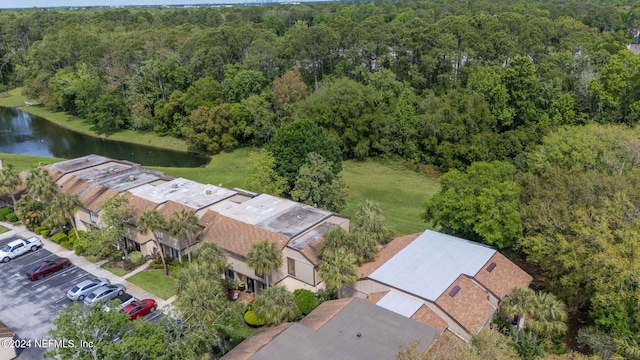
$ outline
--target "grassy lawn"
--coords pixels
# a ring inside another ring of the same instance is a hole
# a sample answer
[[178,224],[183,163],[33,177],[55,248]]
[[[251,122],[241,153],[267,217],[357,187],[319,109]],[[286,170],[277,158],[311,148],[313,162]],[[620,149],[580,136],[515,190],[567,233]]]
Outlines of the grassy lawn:
[[358,203],[367,199],[378,204],[382,211],[388,227],[397,235],[410,234],[426,230],[427,225],[420,217],[425,200],[435,194],[439,189],[438,179],[428,177],[410,169],[397,162],[389,162],[367,161],[363,162],[345,161],[343,165],[343,176],[348,186],[350,195],[347,200],[347,207],[341,212],[353,218],[357,210]]
[[1,225],[0,226],[0,234],[4,233],[10,230],[10,229],[5,227]]
[[0,153],[0,160],[2,160],[4,165],[11,164],[19,172],[25,170],[31,169],[40,165],[45,165],[64,160],[64,159],[55,158],[38,156],[33,156],[14,154]]
[[106,136],[97,134],[92,128],[92,124],[82,119],[75,117],[64,112],[55,112],[40,105],[28,106],[24,106],[25,101],[29,101],[21,94],[22,88],[10,90],[7,97],[0,97],[0,106],[12,107],[13,106],[20,106],[23,111],[45,118],[50,121],[59,125],[73,130],[79,132],[94,136],[98,136],[113,140],[141,144],[182,151],[187,151],[187,145],[184,140],[168,137],[161,137],[154,133],[143,133],[135,131],[127,130],[120,131]]
[[104,264],[101,267],[111,272],[116,275],[121,277],[127,274],[129,272],[121,268],[115,268],[110,266],[108,262]]
[[165,300],[169,298],[175,294],[177,280],[172,277],[165,276],[163,270],[145,270],[147,271],[142,271],[126,279],[130,282],[159,297]]

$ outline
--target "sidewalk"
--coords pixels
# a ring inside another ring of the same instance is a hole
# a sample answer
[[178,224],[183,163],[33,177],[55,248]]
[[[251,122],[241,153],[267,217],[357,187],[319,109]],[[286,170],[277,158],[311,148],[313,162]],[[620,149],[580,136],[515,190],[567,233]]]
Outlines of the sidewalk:
[[[107,261],[102,261],[95,263],[90,262],[83,257],[76,255],[73,250],[68,250],[50,240],[38,235],[42,240],[45,249],[61,257],[65,257],[71,260],[72,264],[88,272],[97,277],[101,277],[109,279],[112,284],[123,284],[126,288],[128,293],[138,299],[153,298],[157,302],[159,310],[171,304],[175,297],[174,296],[166,300],[161,299],[136,285],[127,281],[127,278],[145,269],[148,264],[144,264],[122,277],[116,275],[100,267]],[[10,231],[0,234],[0,240],[12,236],[18,236],[26,239],[32,236],[36,236],[36,234],[28,230],[24,225],[14,226],[13,224],[2,222],[1,225],[10,229]]]

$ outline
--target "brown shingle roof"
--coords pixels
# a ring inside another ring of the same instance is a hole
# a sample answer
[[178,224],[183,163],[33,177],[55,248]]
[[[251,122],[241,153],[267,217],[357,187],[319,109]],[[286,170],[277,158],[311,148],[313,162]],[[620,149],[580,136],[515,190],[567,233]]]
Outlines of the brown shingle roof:
[[[510,293],[514,287],[518,287],[525,288],[529,286],[533,278],[523,270],[497,251],[482,269],[480,269],[474,278],[493,293],[501,299],[506,295]],[[487,271],[491,267],[493,268],[491,272]]]
[[390,292],[388,291],[384,291],[382,292],[378,292],[372,293],[368,295],[367,296],[365,300],[367,301],[375,304],[379,301],[386,295]]
[[133,225],[137,225],[137,220],[144,211],[156,208],[157,204],[154,202],[134,195],[128,192],[126,192],[125,196],[128,200],[129,205],[131,210],[131,221]]
[[250,337],[235,347],[221,358],[224,360],[247,360],[263,347],[270,342],[293,324],[294,323],[283,323],[276,326],[264,327],[260,329]]
[[165,220],[169,222],[175,212],[180,212],[180,210],[194,211],[194,209],[179,203],[170,200],[158,206],[158,210]]
[[91,184],[85,180],[78,178],[74,176],[70,176],[70,177],[60,184],[59,185],[62,191],[70,194],[77,195]]
[[[437,304],[467,330],[470,334],[476,334],[494,313],[495,309],[487,300],[487,292],[471,280],[466,275],[462,274],[454,281],[444,293],[440,295],[436,301]],[[450,293],[457,285],[459,289],[455,295],[451,297]]]
[[104,187],[99,185],[96,185],[87,191],[80,199],[84,207],[89,210],[94,212],[98,212],[101,208],[102,203],[108,199],[117,196],[118,192]]
[[199,237],[203,241],[214,242],[222,248],[237,255],[245,257],[251,249],[253,244],[265,240],[276,243],[280,251],[286,246],[289,239],[288,237],[224,216],[209,209],[199,222],[204,228]]
[[321,237],[311,242],[306,246],[299,251],[313,264],[317,266],[320,262],[319,251],[320,246],[325,238]]
[[315,331],[319,329],[330,320],[355,298],[345,298],[334,300],[324,302],[309,314],[299,321],[299,323]]
[[358,278],[363,278],[367,277],[413,241],[423,233],[416,233],[395,238],[384,247],[380,249],[374,261],[363,264],[358,270]]
[[418,310],[418,311],[411,316],[411,319],[415,320],[424,324],[428,325],[441,331],[444,331],[448,325],[446,321],[445,321],[426,305],[422,305]]

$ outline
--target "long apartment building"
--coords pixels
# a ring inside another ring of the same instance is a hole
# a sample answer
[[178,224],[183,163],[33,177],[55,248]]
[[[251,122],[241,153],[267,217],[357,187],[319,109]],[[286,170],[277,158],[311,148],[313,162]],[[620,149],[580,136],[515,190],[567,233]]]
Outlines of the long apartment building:
[[[127,225],[126,242],[128,249],[140,251],[143,255],[154,256],[161,250],[167,256],[179,258],[191,251],[202,242],[214,242],[227,252],[233,269],[226,275],[244,282],[249,290],[260,291],[268,280],[269,284],[281,284],[291,290],[305,288],[314,291],[324,286],[317,272],[319,259],[316,251],[324,232],[336,226],[349,230],[349,217],[289,200],[264,194],[260,195],[239,189],[230,189],[180,178],[174,178],[128,161],[116,160],[97,155],[89,155],[45,166],[46,170],[53,176],[61,191],[78,195],[84,207],[76,213],[74,221],[80,230],[100,229],[101,204],[106,200],[122,193],[128,200],[131,211],[131,218]],[[166,230],[155,234],[141,234],[137,229],[137,219],[145,210],[157,209],[168,222],[176,212],[181,210],[194,211],[203,230],[190,240],[174,238]],[[276,243],[283,256],[283,266],[266,279],[256,273],[246,265],[246,257],[253,244],[265,240]],[[157,238],[162,249],[158,249],[153,237]]]

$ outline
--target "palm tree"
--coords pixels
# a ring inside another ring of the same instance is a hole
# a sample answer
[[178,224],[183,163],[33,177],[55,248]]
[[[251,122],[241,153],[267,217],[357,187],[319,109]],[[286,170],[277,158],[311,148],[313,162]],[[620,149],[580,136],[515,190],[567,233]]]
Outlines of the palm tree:
[[365,201],[358,204],[358,208],[355,219],[354,230],[355,233],[363,233],[375,239],[377,243],[383,244],[388,242],[392,237],[391,233],[385,225],[384,222],[385,220],[381,210],[375,203],[368,200]]
[[293,320],[300,316],[300,311],[295,301],[293,294],[288,291],[284,286],[274,286],[269,288],[268,288],[261,294],[255,298],[254,302],[256,315],[268,324],[278,324],[287,320]]
[[500,306],[502,313],[511,318],[519,318],[518,331],[524,327],[539,336],[546,336],[561,335],[565,333],[567,328],[566,324],[567,316],[565,305],[552,294],[543,292],[535,292],[531,289],[515,288],[512,293],[505,296]]
[[54,197],[50,204],[47,207],[47,216],[43,223],[53,228],[68,223],[73,227],[77,239],[78,233],[74,219],[74,215],[81,206],[81,202],[77,195],[66,193],[60,193]]
[[257,275],[264,276],[267,288],[269,285],[269,277],[272,272],[283,264],[282,255],[276,244],[267,240],[263,240],[263,241],[253,244],[252,248],[247,255],[246,262],[249,267],[253,268]]
[[141,214],[138,220],[138,231],[143,235],[152,232],[154,236],[153,237],[157,247],[159,249],[162,262],[164,269],[165,275],[169,275],[168,269],[166,264],[165,257],[162,246],[158,239],[157,232],[166,230],[166,222],[158,210],[154,209],[146,210]]
[[338,289],[346,285],[354,284],[357,279],[357,270],[356,259],[354,255],[348,252],[343,248],[339,248],[337,249],[324,252],[318,269],[320,277],[324,280],[327,289]]
[[506,295],[501,302],[500,307],[501,312],[507,317],[511,319],[518,319],[517,329],[520,330],[524,327],[524,321],[527,316],[535,311],[535,306],[533,292],[530,288],[514,288],[511,294]]
[[48,172],[47,172],[41,167],[30,172],[26,179],[25,185],[28,193],[33,199],[42,202],[49,202],[58,192],[58,187],[55,181]]
[[195,253],[195,258],[194,265],[199,265],[208,269],[207,271],[213,276],[219,277],[232,267],[228,262],[227,253],[214,243],[206,242],[201,244]]
[[14,170],[13,165],[9,164],[0,170],[0,193],[8,193],[12,200],[12,204],[14,207],[16,202],[14,194],[17,188],[21,183],[18,173]]
[[[188,211],[182,208],[180,212],[174,212],[173,215],[168,224],[169,233],[174,236],[182,240],[186,238],[188,251],[188,259],[191,263],[191,256],[192,236],[202,230],[198,224],[198,218],[196,215],[195,211]],[[181,256],[179,258],[181,262]]]

